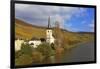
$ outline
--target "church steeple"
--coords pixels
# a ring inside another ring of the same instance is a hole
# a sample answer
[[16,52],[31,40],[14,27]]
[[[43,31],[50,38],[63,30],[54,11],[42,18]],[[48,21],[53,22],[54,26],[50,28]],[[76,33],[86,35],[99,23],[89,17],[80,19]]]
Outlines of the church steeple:
[[48,18],[48,30],[50,27],[50,15]]
[[53,36],[52,35],[52,29],[49,28],[51,28],[50,23],[50,15],[48,18],[48,27],[46,31],[46,42],[50,44],[55,42],[53,41],[55,40]]

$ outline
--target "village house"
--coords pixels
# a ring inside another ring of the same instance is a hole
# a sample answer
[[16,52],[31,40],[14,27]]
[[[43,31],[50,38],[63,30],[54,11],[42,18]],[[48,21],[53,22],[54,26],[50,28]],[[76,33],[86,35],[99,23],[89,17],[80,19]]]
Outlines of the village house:
[[17,51],[21,49],[21,46],[24,42],[24,40],[20,39],[16,39],[15,42],[15,51]]
[[27,43],[30,45],[34,48],[38,48],[36,47],[42,43],[40,39],[34,38],[33,38]]

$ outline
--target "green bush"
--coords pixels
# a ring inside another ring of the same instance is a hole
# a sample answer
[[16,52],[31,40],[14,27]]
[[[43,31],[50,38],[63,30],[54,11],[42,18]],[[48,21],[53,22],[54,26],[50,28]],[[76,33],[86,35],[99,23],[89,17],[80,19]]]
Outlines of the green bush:
[[32,55],[33,48],[28,44],[22,44],[21,48],[21,52],[24,54]]
[[54,54],[54,52],[51,47],[48,43],[42,43],[44,44],[41,44],[37,47],[37,51],[41,52],[45,57],[48,57]]
[[20,51],[15,52],[15,64],[18,65],[27,65],[32,63],[33,61],[32,54],[33,48],[28,44],[22,44],[21,49]]
[[22,54],[21,50],[17,51],[15,53],[15,58],[19,58]]
[[15,59],[15,65],[17,66],[24,65],[28,65],[32,64],[33,60],[32,61],[32,56],[24,54],[20,56],[20,57]]
[[54,55],[55,51],[52,49],[51,45],[50,45],[46,43],[42,43],[44,44],[40,44],[36,49],[32,48],[29,44],[22,44],[21,49],[20,51],[15,52],[15,64],[16,66],[25,65],[29,65],[33,63],[38,63],[42,62],[45,58],[49,58],[50,56]]
[[37,63],[42,62],[43,58],[44,58],[41,52],[35,51],[32,53],[32,58],[34,63]]

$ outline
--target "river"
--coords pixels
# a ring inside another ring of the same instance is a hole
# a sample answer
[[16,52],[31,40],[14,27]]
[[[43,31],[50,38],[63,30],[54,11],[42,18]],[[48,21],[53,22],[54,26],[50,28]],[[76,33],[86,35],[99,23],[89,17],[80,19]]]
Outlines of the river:
[[[41,63],[38,64],[45,64],[58,63],[65,63],[78,62],[92,61],[94,61],[94,59],[95,55],[94,50],[95,52],[94,45],[95,47],[94,42],[93,40],[92,42],[90,42],[79,44],[75,47],[69,50],[64,51],[63,56],[61,53],[61,55],[56,57],[52,56],[51,55],[50,59],[46,59]],[[35,65],[34,63],[33,65]],[[37,64],[36,63],[36,65],[37,65]]]
[[86,43],[80,44],[76,47],[69,51],[66,51],[61,61],[62,63],[75,62],[79,62],[90,61],[94,61],[94,54],[95,56],[94,49],[94,45],[95,47],[94,42],[88,42]]

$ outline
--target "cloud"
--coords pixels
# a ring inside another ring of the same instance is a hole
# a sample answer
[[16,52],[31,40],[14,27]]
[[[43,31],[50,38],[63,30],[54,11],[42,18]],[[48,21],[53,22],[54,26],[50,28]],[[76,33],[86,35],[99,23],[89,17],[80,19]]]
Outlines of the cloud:
[[93,18],[90,25],[90,27],[94,27],[94,23],[95,23]]
[[79,8],[77,12],[75,13],[76,15],[74,16],[79,17],[83,17],[88,15],[86,13],[87,9],[85,8]]
[[86,24],[86,21],[83,21],[80,23],[85,24]]
[[79,29],[72,26],[74,25],[70,23],[66,23],[65,25],[64,23],[64,29],[67,29],[69,31],[78,32],[79,30]]
[[84,20],[80,23],[85,25],[88,24],[88,21]]
[[93,19],[89,25],[88,25],[90,29],[90,31],[94,32],[94,21]]
[[89,24],[90,27],[93,28],[94,28],[94,23]]
[[64,26],[64,21],[67,20],[65,21],[70,20],[72,20],[70,19],[74,16],[72,15],[76,15],[79,16],[77,15],[81,16],[79,14],[85,11],[84,10],[83,8],[70,7],[66,7],[54,6],[45,5],[47,6],[39,5],[34,5],[30,4],[32,5],[26,4],[15,4],[15,17],[19,19],[23,20],[31,24],[41,26],[47,26],[48,20],[49,15],[51,18],[51,23],[53,27],[56,20],[57,21],[58,21],[60,25],[61,28],[65,27]]

